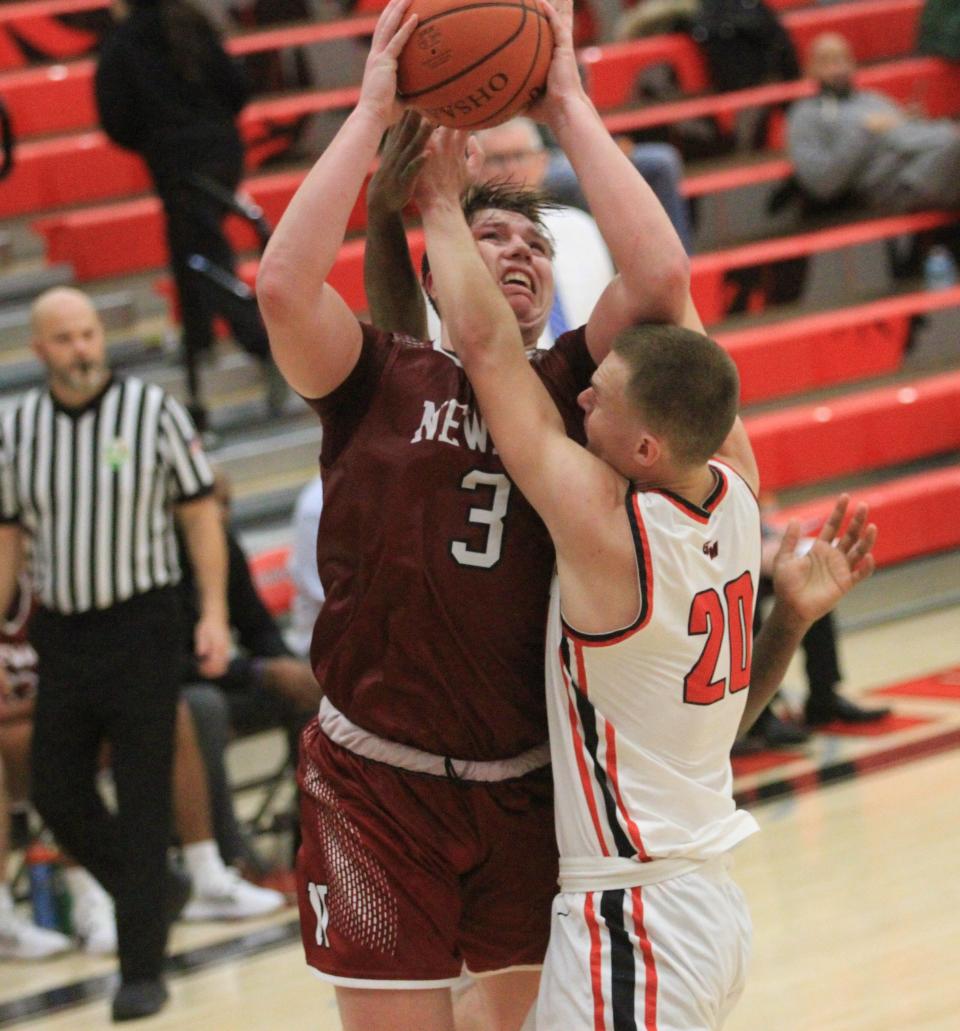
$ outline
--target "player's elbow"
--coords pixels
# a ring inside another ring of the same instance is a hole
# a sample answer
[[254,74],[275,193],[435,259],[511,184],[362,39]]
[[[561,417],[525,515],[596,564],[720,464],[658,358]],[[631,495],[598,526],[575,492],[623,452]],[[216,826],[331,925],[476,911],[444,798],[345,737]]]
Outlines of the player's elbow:
[[636,269],[630,281],[631,293],[636,298],[642,299],[645,320],[669,323],[680,323],[684,319],[690,288],[690,262],[681,245],[675,253],[665,257],[652,268],[648,263],[644,269]]
[[259,266],[256,279],[256,296],[261,313],[268,327],[273,323],[280,322],[294,300],[295,289],[282,260],[273,255],[268,251],[264,256]]

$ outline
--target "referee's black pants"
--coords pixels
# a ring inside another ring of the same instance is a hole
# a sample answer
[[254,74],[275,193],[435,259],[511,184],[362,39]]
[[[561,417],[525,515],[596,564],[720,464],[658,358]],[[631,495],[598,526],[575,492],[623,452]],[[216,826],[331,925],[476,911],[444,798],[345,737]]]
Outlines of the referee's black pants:
[[[165,910],[167,854],[171,830],[171,792],[173,741],[181,651],[180,611],[174,588],[151,591],[102,611],[66,616],[40,609],[31,623],[30,637],[39,657],[39,679],[32,752],[33,802],[61,846],[96,877],[115,900],[121,977],[127,982],[161,976],[168,928]],[[96,786],[102,741],[109,741],[117,807],[115,815],[105,806]]]

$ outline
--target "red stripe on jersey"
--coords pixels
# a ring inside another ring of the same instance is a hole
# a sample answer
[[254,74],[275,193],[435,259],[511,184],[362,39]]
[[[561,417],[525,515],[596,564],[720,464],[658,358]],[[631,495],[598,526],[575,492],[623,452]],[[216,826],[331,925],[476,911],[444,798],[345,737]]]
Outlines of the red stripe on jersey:
[[574,651],[577,668],[578,686],[585,697],[589,698],[588,681],[582,645],[578,640],[573,640]]
[[600,931],[595,913],[593,892],[585,892],[584,916],[590,937],[590,971],[594,1014],[593,1031],[605,1031],[605,1008],[602,984],[602,961]]
[[644,964],[645,979],[644,996],[644,1031],[657,1031],[657,1000],[658,978],[652,946],[643,923],[643,911],[642,887],[631,888],[634,927]]
[[604,720],[605,728],[606,752],[607,759],[606,766],[607,775],[612,785],[616,799],[617,807],[621,814],[629,836],[637,852],[641,862],[649,862],[649,857],[644,848],[639,830],[624,804],[619,786],[617,763],[616,730],[608,721]]
[[592,780],[588,771],[585,755],[585,746],[578,715],[572,694],[573,689],[561,656],[560,666],[568,699],[568,712],[576,762],[585,798],[603,855],[608,856],[609,852],[601,824],[592,785]]

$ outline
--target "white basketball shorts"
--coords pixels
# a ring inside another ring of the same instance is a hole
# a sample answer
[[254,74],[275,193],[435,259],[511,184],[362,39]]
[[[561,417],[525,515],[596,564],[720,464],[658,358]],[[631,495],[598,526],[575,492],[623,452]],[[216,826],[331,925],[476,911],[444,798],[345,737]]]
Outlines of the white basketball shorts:
[[720,1028],[743,990],[753,932],[745,899],[728,872],[728,857],[720,857],[689,873],[647,886],[589,892],[563,892],[554,899],[550,940],[537,1003],[537,1031],[713,1031]]

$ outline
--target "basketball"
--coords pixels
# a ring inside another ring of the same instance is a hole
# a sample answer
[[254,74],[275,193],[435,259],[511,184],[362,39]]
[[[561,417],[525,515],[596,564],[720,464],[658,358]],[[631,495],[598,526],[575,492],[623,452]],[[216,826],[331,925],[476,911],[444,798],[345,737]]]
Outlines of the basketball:
[[418,25],[400,54],[398,65],[398,96],[436,124],[461,129],[481,129],[499,124],[519,113],[542,94],[553,51],[552,28],[539,0],[414,0],[409,10],[418,15]]

